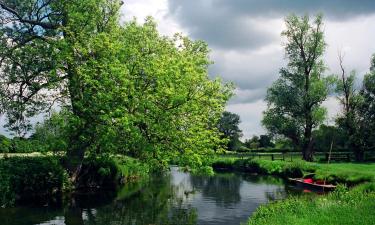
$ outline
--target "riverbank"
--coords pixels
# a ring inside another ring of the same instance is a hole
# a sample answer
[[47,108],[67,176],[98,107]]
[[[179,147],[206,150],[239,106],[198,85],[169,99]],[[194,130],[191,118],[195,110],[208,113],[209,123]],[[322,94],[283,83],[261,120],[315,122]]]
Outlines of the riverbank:
[[349,186],[357,185],[366,182],[375,182],[375,163],[333,163],[329,164],[323,163],[313,163],[297,160],[292,162],[284,161],[275,161],[260,159],[246,159],[217,157],[217,158],[213,160],[212,167],[216,170],[225,170],[238,171],[268,175],[272,175],[284,177],[301,177],[307,174],[315,173],[315,179],[324,179],[329,182],[337,184],[345,184]]
[[132,182],[147,176],[149,173],[149,167],[145,164],[134,158],[122,156],[89,158],[84,160],[79,178],[78,185],[74,186],[70,183],[67,173],[63,166],[64,158],[59,156],[27,156],[21,157],[18,156],[0,159],[0,207],[6,207],[13,206],[19,202],[30,201],[36,200],[42,204],[46,204],[52,199],[60,199],[62,194],[72,193],[77,190],[88,189],[104,189],[102,188],[114,189],[121,184]]
[[375,208],[375,183],[368,183],[359,185],[350,190],[343,186],[338,187],[336,191],[322,196],[308,195],[297,197],[291,197],[285,200],[280,201],[261,206],[256,211],[251,217],[248,222],[248,225],[282,225],[286,224],[293,225],[298,225],[302,224],[307,225],[329,224],[334,225],[353,225],[357,224],[366,225],[370,225],[374,224],[375,218],[374,210]]
[[[333,192],[322,196],[318,196],[314,194],[290,197],[284,200],[264,205],[258,208],[249,219],[248,225],[257,225],[261,224],[268,225],[288,224],[295,225],[303,224],[307,225],[324,224],[340,225],[347,224],[356,224],[371,225],[375,219],[373,212],[375,208],[375,163],[334,163],[330,164],[320,163],[312,163],[299,160],[293,162],[256,159],[222,158],[218,157],[213,161],[212,166],[215,170],[223,170],[240,171],[250,173],[273,175],[286,178],[289,177],[303,177],[304,175],[314,173],[315,179],[324,179],[331,183],[338,184],[338,188]],[[352,186],[351,190],[345,186]]]

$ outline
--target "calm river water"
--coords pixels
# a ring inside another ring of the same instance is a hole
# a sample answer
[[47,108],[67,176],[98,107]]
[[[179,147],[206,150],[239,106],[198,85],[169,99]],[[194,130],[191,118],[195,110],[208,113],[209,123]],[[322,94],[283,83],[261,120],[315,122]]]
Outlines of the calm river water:
[[282,180],[274,177],[267,177],[230,173],[220,173],[213,176],[196,176],[181,172],[176,167],[172,167],[171,172],[165,175],[156,176],[146,182],[126,186],[116,193],[106,192],[99,194],[83,194],[71,197],[63,203],[39,207],[34,206],[20,207],[8,209],[0,209],[0,225],[7,225],[124,225],[233,225],[237,225],[247,221],[249,217],[259,205],[278,199],[285,198],[289,192],[287,187]]

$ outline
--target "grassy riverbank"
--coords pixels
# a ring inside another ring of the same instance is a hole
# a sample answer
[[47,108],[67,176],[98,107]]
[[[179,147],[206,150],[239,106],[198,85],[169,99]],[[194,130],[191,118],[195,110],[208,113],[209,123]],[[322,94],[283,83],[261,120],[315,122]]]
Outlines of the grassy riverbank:
[[375,181],[375,163],[333,163],[329,164],[323,163],[312,163],[299,160],[293,162],[281,161],[275,161],[260,159],[250,159],[228,158],[217,157],[212,163],[212,167],[217,170],[224,169],[241,171],[253,173],[265,174],[286,177],[300,177],[306,174],[315,173],[315,178],[320,179],[325,179],[330,182],[337,183],[341,183],[349,185],[354,185],[366,182],[371,182]]
[[284,177],[301,177],[307,174],[314,173],[316,179],[325,179],[333,183],[340,184],[345,184],[351,186],[357,185],[350,190],[344,186],[339,186],[336,191],[323,196],[311,195],[304,195],[290,198],[259,207],[249,220],[248,225],[285,225],[283,224],[297,225],[301,224],[308,225],[324,224],[337,225],[350,225],[354,224],[369,225],[374,223],[375,219],[375,215],[373,212],[375,208],[375,163],[312,163],[299,160],[293,162],[256,159],[222,158],[218,157],[213,161],[212,166],[215,170],[223,169],[253,173],[273,175]]
[[149,171],[149,167],[145,164],[136,159],[123,156],[95,158],[88,158],[84,160],[79,178],[78,186],[73,187],[68,178],[67,173],[62,165],[64,158],[53,156],[35,156],[33,157],[27,156],[25,157],[13,157],[0,159],[0,207],[12,206],[21,201],[36,200],[47,201],[55,196],[68,192],[74,191],[74,189],[91,188],[114,188],[119,184],[137,180],[148,175]]
[[266,205],[259,207],[249,220],[248,225],[282,225],[286,224],[293,225],[298,225],[302,224],[307,225],[318,225],[322,224],[339,225],[352,225],[356,224],[367,225],[374,224],[375,218],[374,210],[375,208],[375,183],[369,183],[365,184],[362,184],[350,190],[344,187],[340,187],[334,192],[327,195],[319,196],[312,195],[288,198],[288,199]]

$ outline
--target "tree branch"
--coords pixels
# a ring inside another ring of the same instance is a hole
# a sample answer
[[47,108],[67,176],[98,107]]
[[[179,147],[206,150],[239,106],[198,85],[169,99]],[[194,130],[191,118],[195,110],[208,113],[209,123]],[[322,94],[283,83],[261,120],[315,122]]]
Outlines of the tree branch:
[[2,1],[0,1],[0,7],[4,10],[11,14],[17,18],[19,22],[24,23],[31,24],[29,25],[39,26],[45,29],[51,29],[49,30],[56,29],[59,27],[59,24],[49,23],[44,22],[37,20],[24,19],[17,11],[8,6]]

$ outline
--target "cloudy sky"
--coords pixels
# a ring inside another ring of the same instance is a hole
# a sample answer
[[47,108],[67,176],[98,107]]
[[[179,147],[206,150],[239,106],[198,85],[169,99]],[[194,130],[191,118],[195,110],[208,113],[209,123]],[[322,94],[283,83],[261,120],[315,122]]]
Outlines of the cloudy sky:
[[[159,31],[165,35],[172,35],[177,32],[187,35],[194,39],[206,40],[212,50],[211,59],[216,63],[210,67],[210,77],[220,76],[226,81],[232,81],[237,85],[236,96],[228,103],[227,110],[239,114],[242,121],[240,126],[244,133],[244,139],[256,134],[261,134],[266,132],[261,126],[260,121],[267,104],[263,101],[267,89],[278,77],[278,71],[286,63],[284,56],[280,34],[284,27],[283,18],[290,13],[314,15],[319,12],[323,12],[325,19],[325,37],[328,45],[325,57],[329,69],[326,74],[338,73],[338,62],[337,57],[338,51],[343,51],[345,55],[345,65],[347,70],[356,69],[360,80],[368,70],[370,57],[375,51],[375,0],[314,0],[219,0],[126,0],[122,10],[122,21],[128,21],[135,17],[142,22],[146,16],[153,16],[159,25]],[[327,123],[337,114],[340,108],[333,97],[324,103],[329,110],[330,118]]]
[[[160,32],[165,35],[171,35],[176,32],[180,32],[194,39],[206,40],[212,50],[211,59],[216,63],[210,67],[210,76],[220,76],[227,81],[232,81],[237,85],[236,96],[228,103],[227,110],[241,115],[241,126],[245,138],[266,132],[259,123],[267,104],[263,101],[267,89],[278,77],[278,71],[286,63],[282,45],[283,41],[280,34],[284,28],[283,21],[284,17],[291,13],[302,15],[307,14],[313,16],[321,11],[324,15],[325,27],[325,37],[328,45],[325,57],[328,68],[327,74],[339,73],[337,56],[339,51],[344,52],[345,56],[344,62],[347,70],[356,70],[360,80],[368,70],[370,57],[375,51],[375,0],[317,0],[313,1],[309,0],[200,0],[189,1],[183,0],[126,0],[122,10],[124,21],[137,17],[140,23],[148,15],[153,16],[158,23]],[[324,104],[329,110],[328,124],[340,109],[335,98],[329,98]]]

